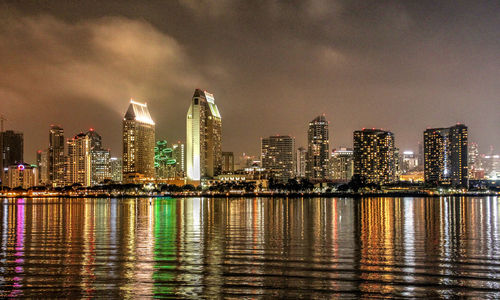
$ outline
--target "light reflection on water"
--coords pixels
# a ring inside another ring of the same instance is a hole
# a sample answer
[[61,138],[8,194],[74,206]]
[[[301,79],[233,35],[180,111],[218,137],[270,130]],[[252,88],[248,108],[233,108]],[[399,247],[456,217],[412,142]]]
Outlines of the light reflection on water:
[[167,199],[4,199],[0,206],[1,233],[0,266],[0,297],[87,297],[140,298],[149,296],[183,298],[212,297],[216,296],[257,298],[263,296],[302,298],[393,296],[444,298],[459,296],[500,297],[500,241],[498,208],[500,203],[497,197],[482,198],[377,198],[355,199],[345,198],[277,199],[256,198],[238,199]]

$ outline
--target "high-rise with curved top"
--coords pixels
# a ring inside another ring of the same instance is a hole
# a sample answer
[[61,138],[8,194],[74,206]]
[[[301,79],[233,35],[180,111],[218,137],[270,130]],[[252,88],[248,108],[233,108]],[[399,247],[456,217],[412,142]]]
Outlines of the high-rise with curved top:
[[154,179],[155,174],[154,161],[155,133],[155,124],[151,117],[146,103],[141,103],[131,100],[127,111],[124,117],[123,122],[123,181],[127,183],[132,183],[137,181]]
[[187,179],[190,181],[199,181],[202,179],[212,178],[220,174],[222,170],[222,149],[221,145],[222,133],[221,116],[212,94],[202,90],[196,89],[192,98],[190,107],[187,114],[186,151],[186,159]]

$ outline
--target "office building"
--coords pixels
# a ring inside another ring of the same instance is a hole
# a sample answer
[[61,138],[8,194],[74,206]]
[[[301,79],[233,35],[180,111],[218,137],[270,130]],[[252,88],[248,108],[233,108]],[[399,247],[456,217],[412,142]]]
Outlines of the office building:
[[196,89],[192,98],[190,106],[187,114],[186,151],[186,163],[187,179],[190,181],[199,181],[202,179],[212,178],[222,173],[222,147],[221,143],[222,135],[222,129],[221,116],[212,94],[202,90]]
[[123,173],[123,181],[126,183],[132,183],[143,180],[152,180],[155,176],[154,160],[155,134],[155,124],[150,115],[147,105],[131,100],[127,111],[123,120]]
[[172,145],[172,157],[176,160],[175,169],[175,177],[180,178],[186,177],[185,176],[185,148],[184,144],[179,141],[178,142]]
[[92,159],[91,152],[91,141],[89,136],[83,133],[81,133],[70,139],[67,142],[68,149],[66,173],[66,185],[79,184],[83,186],[91,186],[92,173],[91,164]]
[[287,182],[289,179],[294,177],[294,162],[295,140],[293,137],[287,136],[281,136],[277,135],[261,139],[261,157],[262,167],[271,173],[276,180],[280,182]]
[[306,177],[310,179],[319,180],[326,179],[328,175],[329,159],[329,139],[328,122],[323,114],[317,117],[309,123],[308,134],[308,147],[306,167]]
[[418,165],[418,156],[412,151],[407,150],[403,152],[403,154],[400,159],[401,171],[402,174],[407,174],[417,169]]
[[102,137],[92,128],[85,134],[90,138],[91,156],[91,185],[96,185],[101,184],[108,180],[111,180],[110,151],[109,149],[104,149],[102,143]]
[[382,184],[394,182],[396,179],[396,169],[395,144],[394,133],[378,129],[364,129],[355,132],[353,141],[354,145],[353,157],[354,161],[354,175],[358,175],[365,180],[366,183]]
[[6,178],[7,186],[11,188],[16,188],[20,187],[24,189],[27,189],[34,186],[38,186],[38,169],[36,166],[22,163],[17,165],[10,165],[7,169],[7,174]]
[[433,185],[451,185],[455,187],[468,187],[468,157],[467,126],[459,124],[448,128],[435,128],[427,129],[424,133],[424,169],[425,183]]
[[48,165],[47,170],[48,183],[54,186],[64,186],[65,182],[65,164],[66,164],[64,151],[65,147],[64,130],[59,126],[55,125],[51,125],[49,133]]
[[223,160],[222,168],[222,172],[225,174],[234,172],[234,156],[233,152],[222,152],[222,162]]
[[330,176],[332,180],[343,182],[347,182],[351,180],[353,173],[354,164],[353,161],[353,150],[348,148],[340,148],[332,151],[332,154],[330,158]]
[[306,169],[307,151],[308,150],[303,147],[299,147],[296,151],[295,158],[296,162],[295,163],[295,176],[298,178],[304,178],[306,175]]
[[112,156],[110,160],[111,174],[111,180],[114,182],[122,182],[122,160],[119,158],[113,157]]
[[173,149],[169,147],[166,140],[160,140],[156,142],[155,151],[155,163],[156,177],[159,179],[165,179],[170,178],[175,176],[175,169],[176,161],[173,157]]
[[19,164],[23,163],[24,143],[23,134],[24,133],[10,130],[6,130],[8,131],[0,132],[0,137],[1,141],[0,145],[2,146],[0,156],[0,165],[2,169],[10,166]]

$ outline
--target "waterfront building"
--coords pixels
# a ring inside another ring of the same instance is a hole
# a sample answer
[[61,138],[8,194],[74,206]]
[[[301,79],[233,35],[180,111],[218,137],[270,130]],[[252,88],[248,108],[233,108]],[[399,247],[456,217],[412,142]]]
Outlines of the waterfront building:
[[296,151],[295,158],[295,176],[298,178],[304,178],[306,175],[306,169],[307,151],[308,150],[303,147],[299,147]]
[[65,164],[66,164],[64,151],[65,147],[64,130],[59,126],[55,125],[51,125],[49,132],[49,145],[48,154],[47,175],[48,183],[55,187],[58,186],[64,186],[65,182]]
[[199,181],[202,179],[212,178],[222,173],[222,127],[221,116],[213,95],[200,89],[196,89],[192,98],[190,106],[187,114],[186,129],[186,168],[188,181]]
[[379,129],[362,129],[364,130],[355,131],[353,140],[354,148],[353,154],[354,164],[354,175],[358,175],[365,180],[366,183],[384,184],[393,182],[397,180],[396,175],[395,138],[392,132]]
[[10,166],[19,164],[23,162],[24,144],[23,134],[24,133],[10,130],[5,131],[0,133],[0,143],[1,147],[0,152],[0,170],[6,168]]
[[67,142],[68,147],[67,164],[66,185],[79,184],[83,186],[91,186],[92,182],[91,155],[91,141],[89,136],[83,133],[81,133],[70,139]]
[[111,170],[110,161],[111,155],[109,149],[104,149],[102,145],[102,137],[92,128],[85,134],[90,138],[91,154],[91,185],[96,185],[101,184],[106,181],[111,179]]
[[179,141],[178,142],[172,145],[172,157],[176,160],[175,169],[175,177],[180,178],[186,177],[185,176],[185,148],[184,144]]
[[31,165],[23,163],[15,165],[11,165],[7,167],[7,187],[13,188],[22,187],[23,189],[27,189],[34,186],[38,186],[38,169],[35,165]]
[[111,157],[110,159],[111,175],[111,179],[113,182],[117,182],[121,183],[122,181],[122,160],[121,158]]
[[310,121],[308,129],[308,147],[307,151],[306,178],[319,180],[326,179],[328,174],[329,160],[329,137],[328,122],[323,114]]
[[[24,145],[23,134],[24,133],[10,130],[2,131],[1,130],[0,135],[0,181],[2,181],[2,186],[6,180],[6,176],[5,172],[7,168],[11,165],[22,163],[23,161]],[[2,120],[2,125],[3,123],[3,118]],[[3,130],[3,124],[2,126],[2,130]]]
[[146,104],[131,100],[127,111],[123,120],[123,181],[126,183],[132,183],[143,180],[152,180],[155,176],[154,160],[155,134],[155,124],[151,117],[150,113]]
[[451,185],[457,187],[468,187],[468,159],[467,126],[459,124],[448,128],[435,128],[427,129],[424,133],[424,168],[425,182],[434,185]]
[[160,140],[156,142],[155,151],[155,161],[156,177],[159,179],[165,179],[175,177],[175,169],[176,161],[173,157],[173,149],[169,147],[166,140]]
[[484,172],[483,170],[484,177],[490,180],[496,180],[500,179],[500,155],[496,154],[487,154],[489,155],[484,155],[482,159],[482,163],[484,166]]
[[222,168],[222,172],[225,174],[234,172],[234,156],[233,152],[222,152],[222,162],[223,160]]
[[330,176],[332,180],[339,181],[348,182],[352,178],[354,165],[353,160],[353,150],[348,148],[340,148],[332,151],[332,154],[330,158]]
[[287,182],[289,179],[294,177],[294,158],[295,140],[293,137],[276,135],[261,139],[261,157],[262,167],[270,172],[277,181],[283,182]]
[[407,174],[410,172],[414,171],[418,166],[418,156],[413,153],[415,152],[409,150],[405,151],[404,151],[400,161],[401,169],[401,173],[403,174]]

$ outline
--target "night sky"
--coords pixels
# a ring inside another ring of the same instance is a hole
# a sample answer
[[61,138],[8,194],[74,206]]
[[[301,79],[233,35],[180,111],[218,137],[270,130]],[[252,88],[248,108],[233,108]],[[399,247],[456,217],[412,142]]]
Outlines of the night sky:
[[416,150],[426,127],[447,127],[459,122],[469,125],[469,140],[477,142],[484,154],[491,145],[500,153],[500,1],[285,1],[185,0],[179,1],[15,1],[0,3],[0,111],[7,119],[6,128],[23,131],[25,135],[25,159],[33,163],[36,149],[47,148],[49,124],[60,124],[64,129],[68,138],[93,126],[103,137],[104,146],[111,148],[113,156],[121,155],[121,122],[130,98],[147,103],[156,124],[156,135],[171,142],[185,139],[185,118],[195,87],[213,92],[222,115],[223,125],[223,150],[259,154],[260,137],[276,134],[296,136],[297,146],[306,145],[307,123],[323,112],[330,122],[331,147],[352,146],[352,132],[364,127],[389,129],[395,133],[397,147]]

